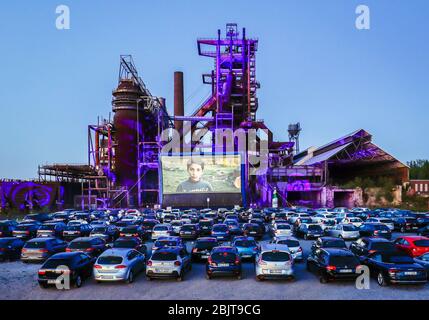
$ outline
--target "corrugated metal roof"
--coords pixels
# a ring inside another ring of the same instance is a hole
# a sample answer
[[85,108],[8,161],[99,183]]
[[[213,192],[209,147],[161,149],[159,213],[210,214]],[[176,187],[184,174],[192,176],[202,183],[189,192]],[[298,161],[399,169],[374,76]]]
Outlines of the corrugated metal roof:
[[348,143],[343,145],[316,156],[312,157],[308,159],[302,163],[299,164],[302,165],[312,165],[316,163],[322,162],[328,160],[333,156],[339,152],[343,150],[348,147],[351,143]]

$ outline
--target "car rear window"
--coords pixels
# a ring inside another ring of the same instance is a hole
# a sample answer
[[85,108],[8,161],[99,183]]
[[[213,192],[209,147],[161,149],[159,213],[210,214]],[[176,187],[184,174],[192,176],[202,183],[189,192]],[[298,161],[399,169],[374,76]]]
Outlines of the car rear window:
[[114,248],[133,248],[135,247],[137,243],[135,241],[129,240],[121,240],[119,241],[115,241],[113,245]]
[[20,225],[22,226],[17,226],[16,229],[18,231],[25,231],[27,230],[32,226],[28,225]]
[[5,248],[12,244],[12,242],[15,240],[4,239],[0,239],[0,248]]
[[170,247],[177,246],[177,241],[163,240],[158,240],[160,241],[156,241],[154,245],[157,247],[172,246]]
[[357,266],[359,263],[357,259],[355,257],[351,256],[331,256],[330,259],[330,264],[340,267],[348,266],[352,267],[353,266]]
[[381,251],[396,250],[394,245],[392,243],[388,242],[376,242],[372,244],[371,249],[374,250]]
[[429,247],[429,240],[418,240],[414,241],[415,246],[420,247]]
[[353,225],[344,225],[343,228],[344,231],[355,231],[358,229]]
[[197,241],[196,245],[195,247],[199,249],[211,249],[215,247],[218,243],[215,241]]
[[91,245],[90,241],[73,241],[69,244],[69,248],[74,249],[87,249],[91,247]]
[[31,248],[29,249],[36,248],[45,248],[46,246],[46,241],[30,241],[26,243],[24,247],[27,248]]
[[154,231],[164,231],[168,230],[168,227],[166,226],[155,226],[154,229]]
[[290,247],[298,247],[299,245],[299,241],[293,240],[280,240],[276,242],[279,244],[281,244],[286,245]]
[[191,231],[195,229],[195,226],[191,225],[184,225],[186,226],[182,226],[181,229],[181,230],[186,231]]
[[173,261],[177,259],[177,254],[173,252],[163,251],[161,252],[156,252],[152,254],[151,260],[158,261]]
[[95,227],[92,231],[92,232],[97,233],[103,233],[107,231],[107,228],[103,227]]
[[119,256],[100,256],[98,259],[97,263],[105,265],[114,265],[121,264],[123,260],[123,258]]
[[277,229],[282,230],[287,230],[291,229],[290,225],[282,224],[278,225],[277,224]]
[[272,262],[281,262],[288,261],[290,260],[290,256],[287,252],[283,252],[279,251],[280,252],[264,252],[262,255],[262,259],[263,261]]
[[43,225],[37,230],[54,230],[55,226],[56,225]]
[[232,252],[216,252],[211,255],[211,259],[216,262],[226,262],[230,263],[234,262],[236,258],[236,254]]
[[308,228],[308,230],[316,231],[320,231],[322,230],[320,226],[318,225],[309,225]]
[[138,232],[138,228],[135,226],[131,226],[133,227],[127,227],[123,229],[123,232],[127,232],[134,233]]
[[66,231],[78,231],[80,230],[80,226],[68,226],[66,229]]
[[385,256],[382,258],[383,262],[395,264],[413,264],[414,262],[413,258],[410,257],[405,255],[398,255],[394,256]]
[[226,232],[228,229],[228,227],[226,226],[214,226],[213,229],[214,232]]
[[235,243],[236,246],[245,247],[252,247],[256,246],[256,242],[253,240],[237,240]]
[[346,248],[346,245],[344,241],[338,240],[328,240],[323,242],[323,247],[328,248]]
[[67,259],[48,259],[42,267],[42,269],[55,269],[59,266],[65,266],[70,267],[71,263],[71,260]]

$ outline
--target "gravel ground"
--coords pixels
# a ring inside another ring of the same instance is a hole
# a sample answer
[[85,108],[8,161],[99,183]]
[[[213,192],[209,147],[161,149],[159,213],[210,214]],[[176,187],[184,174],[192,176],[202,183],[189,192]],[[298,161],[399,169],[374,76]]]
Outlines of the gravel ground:
[[[172,299],[184,300],[203,299],[217,300],[234,299],[255,300],[253,299],[290,300],[324,299],[333,300],[353,300],[357,299],[370,300],[396,299],[403,300],[422,300],[429,299],[429,284],[422,286],[412,286],[408,285],[383,287],[378,286],[375,280],[371,280],[370,289],[366,290],[357,290],[353,282],[333,282],[326,284],[320,284],[318,278],[313,274],[306,271],[305,262],[295,264],[296,278],[295,282],[274,280],[261,282],[256,281],[253,263],[247,261],[243,265],[243,280],[238,280],[231,278],[217,278],[210,280],[205,279],[205,266],[201,263],[194,263],[191,273],[187,273],[183,282],[167,279],[150,281],[146,280],[144,274],[140,274],[132,284],[118,283],[108,283],[96,284],[94,280],[88,279],[81,288],[61,291],[54,288],[44,289],[39,288],[37,281],[37,271],[40,266],[39,264],[25,264],[18,261],[16,262],[0,263],[0,299],[17,299],[24,300],[29,299],[92,300],[103,299],[138,299],[149,300]],[[305,241],[301,240],[305,256],[309,252],[312,241]]]

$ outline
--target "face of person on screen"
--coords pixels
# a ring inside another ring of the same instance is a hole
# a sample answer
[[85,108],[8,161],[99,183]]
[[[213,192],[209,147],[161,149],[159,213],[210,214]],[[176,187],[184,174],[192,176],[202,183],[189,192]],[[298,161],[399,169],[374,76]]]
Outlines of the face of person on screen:
[[191,181],[196,182],[200,181],[203,174],[202,166],[196,163],[192,163],[189,167],[188,170],[189,176]]

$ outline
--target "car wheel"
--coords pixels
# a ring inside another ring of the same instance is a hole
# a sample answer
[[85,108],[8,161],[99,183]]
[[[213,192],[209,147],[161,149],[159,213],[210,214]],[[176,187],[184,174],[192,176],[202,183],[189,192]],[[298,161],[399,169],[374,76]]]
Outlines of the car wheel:
[[305,239],[303,240],[308,240],[308,237],[306,233],[303,238]]
[[382,272],[379,272],[377,276],[377,283],[381,286],[387,286],[387,282]]
[[80,275],[79,274],[75,280],[75,285],[78,289],[79,288],[82,286],[82,279]]
[[327,276],[322,274],[320,277],[320,283],[325,284],[329,282],[327,281],[329,281]]
[[237,280],[241,280],[242,279],[242,275],[240,273],[237,277]]
[[340,239],[343,239],[343,236],[341,234],[337,237]]
[[40,288],[45,289],[49,288],[48,287],[47,283],[46,283],[42,282],[44,283],[39,283]]
[[129,284],[134,282],[134,275],[132,271],[130,271],[128,276],[126,282]]
[[405,228],[403,227],[401,227],[400,230],[401,233],[405,233]]
[[179,273],[181,274],[175,279],[180,282],[183,281],[183,273]]
[[212,278],[210,275],[206,274],[206,278],[207,280],[211,280]]

